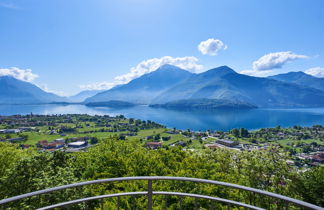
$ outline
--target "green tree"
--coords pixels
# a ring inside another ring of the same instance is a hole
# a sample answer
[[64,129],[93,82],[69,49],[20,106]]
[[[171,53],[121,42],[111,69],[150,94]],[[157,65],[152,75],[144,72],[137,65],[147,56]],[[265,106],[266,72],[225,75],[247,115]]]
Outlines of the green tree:
[[236,129],[233,129],[229,132],[232,134],[237,138],[238,138],[240,134],[239,130],[235,128]]

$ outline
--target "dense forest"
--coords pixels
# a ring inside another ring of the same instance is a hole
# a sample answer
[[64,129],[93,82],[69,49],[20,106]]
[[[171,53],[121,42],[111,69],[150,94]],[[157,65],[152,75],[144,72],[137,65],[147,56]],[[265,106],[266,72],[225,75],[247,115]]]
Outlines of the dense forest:
[[[140,176],[170,176],[191,177],[222,181],[256,188],[285,195],[319,205],[324,207],[324,167],[315,167],[301,173],[297,168],[290,166],[286,163],[287,157],[285,153],[279,149],[274,147],[268,150],[244,151],[238,151],[223,149],[212,150],[208,149],[198,152],[184,151],[181,147],[163,148],[156,150],[147,149],[138,144],[121,140],[112,137],[99,142],[95,147],[91,147],[87,152],[68,153],[61,151],[51,152],[38,152],[35,148],[23,149],[17,148],[17,145],[8,143],[0,143],[0,199],[61,185],[83,181],[117,177]],[[96,195],[130,191],[146,191],[146,182],[140,181],[134,181],[85,186],[80,189],[70,189],[35,197],[10,204],[13,209],[26,209],[35,208],[58,202]],[[266,208],[277,205],[276,201],[271,199],[253,195],[224,187],[205,184],[200,184],[170,181],[159,181],[154,183],[154,190],[165,191],[173,191],[211,195],[253,204]],[[135,198],[129,197],[122,198],[120,202],[122,208],[127,209],[134,207],[141,209],[146,205],[144,196],[139,196]],[[170,209],[178,209],[179,199],[175,197],[154,196],[154,208],[161,209],[166,201]],[[104,199],[104,207],[110,209],[116,209],[116,198]],[[194,199],[184,198],[182,203],[184,210],[194,206]],[[199,200],[199,206],[203,209],[208,209],[211,201]],[[95,201],[88,204],[91,209],[100,208],[99,202]],[[77,209],[82,208],[83,203],[70,207]],[[223,208],[222,204],[215,203],[216,207]]]

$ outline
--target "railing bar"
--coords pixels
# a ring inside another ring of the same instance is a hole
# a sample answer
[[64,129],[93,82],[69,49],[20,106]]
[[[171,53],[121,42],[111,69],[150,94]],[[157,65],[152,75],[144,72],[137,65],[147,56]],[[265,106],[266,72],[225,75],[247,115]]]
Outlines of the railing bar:
[[222,202],[225,203],[231,203],[229,204],[245,207],[252,209],[263,210],[265,209],[261,208],[247,204],[242,203],[235,201],[225,199],[221,198],[208,196],[204,195],[193,194],[187,193],[173,192],[169,192],[157,191],[152,193],[154,194],[152,195],[172,195],[179,196],[184,197],[182,196],[197,198],[201,199],[205,199]]
[[88,197],[86,198],[80,199],[64,202],[57,204],[52,205],[40,208],[38,210],[52,209],[55,208],[68,206],[74,204],[82,203],[82,202],[94,200],[106,198],[113,197],[124,196],[141,195],[147,195],[147,192],[143,191],[145,192],[134,192],[120,193],[105,195],[96,196],[92,197]]
[[0,205],[17,200],[29,197],[36,195],[43,194],[64,189],[74,187],[87,185],[101,183],[118,181],[137,180],[168,180],[189,181],[194,182],[211,184],[225,186],[234,188],[265,195],[290,202],[295,204],[301,206],[313,209],[324,209],[320,207],[303,201],[302,201],[291,198],[281,195],[273,193],[252,188],[229,183],[222,182],[195,178],[181,177],[161,177],[157,176],[149,177],[143,176],[145,177],[133,177],[117,178],[97,180],[83,182],[72,184],[46,189],[17,196],[6,199],[0,200]]
[[[182,200],[184,196],[196,198],[207,199],[221,202],[226,203],[230,203],[234,205],[240,206],[252,209],[262,210],[262,208],[257,207],[242,203],[221,198],[214,197],[202,195],[185,193],[175,192],[165,192],[161,191],[155,192],[153,190],[152,194],[155,195],[170,195],[179,196],[181,197],[180,202],[180,206],[182,209]],[[95,200],[100,199],[111,197],[125,196],[140,195],[147,195],[147,192],[130,192],[126,193],[119,193],[115,194],[103,195],[85,198],[61,203],[41,208],[38,209],[40,210],[51,209],[59,207],[69,206],[69,205],[81,203],[87,201]]]

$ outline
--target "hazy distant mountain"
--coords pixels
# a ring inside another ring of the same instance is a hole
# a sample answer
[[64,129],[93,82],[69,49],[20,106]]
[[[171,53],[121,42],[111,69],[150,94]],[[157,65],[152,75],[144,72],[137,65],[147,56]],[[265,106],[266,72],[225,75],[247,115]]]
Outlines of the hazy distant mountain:
[[96,102],[101,102],[114,100],[121,101],[125,101],[137,104],[151,104],[152,100],[169,88],[190,77],[192,73],[172,65],[164,65],[155,71],[144,75],[138,78],[133,80],[127,84],[119,86],[103,92],[96,94],[96,95],[85,100],[85,103]]
[[213,109],[248,109],[257,108],[257,107],[251,104],[243,102],[233,100],[215,99],[208,99],[205,98],[201,99],[187,99],[168,102],[164,104],[154,104],[149,106],[158,108],[179,109],[202,109],[206,110]]
[[246,103],[255,105],[259,107],[313,107],[324,106],[324,92],[315,89],[302,86],[296,84],[288,83],[266,78],[259,78],[236,73],[234,70],[226,66],[222,66],[199,74],[196,74],[166,91],[154,100],[155,103],[164,103],[186,99],[199,99],[203,98],[212,99],[220,99],[232,101],[238,101],[241,103]]
[[307,86],[318,89],[324,91],[324,78],[318,78],[300,71],[301,72],[291,72],[283,74],[280,74],[273,76],[268,77],[270,78],[282,81],[294,83],[305,86]]
[[167,103],[168,107],[181,104],[188,106],[188,102],[194,102],[195,106],[217,106],[220,104],[225,107],[225,101],[230,106],[237,104],[250,106],[265,107],[315,107],[324,106],[324,92],[316,89],[303,86],[296,84],[279,81],[272,79],[254,77],[236,73],[234,70],[226,66],[222,66],[199,74],[193,74],[186,71],[170,65],[166,65],[153,72],[144,75],[126,84],[98,94],[87,99],[86,102],[102,102],[114,100],[140,104],[163,104]]
[[46,92],[34,85],[33,84],[16,79],[10,76],[1,76],[0,79],[0,104],[32,104],[43,103],[58,102],[63,101],[66,99],[64,97],[60,97],[52,93],[50,93]]
[[86,106],[95,107],[103,107],[120,108],[125,108],[135,106],[135,104],[128,102],[122,101],[110,100],[112,101],[98,102],[91,102],[86,104]]
[[83,91],[82,91],[75,95],[68,97],[68,101],[71,102],[83,102],[84,100],[97,94],[104,91],[105,90],[85,90]]

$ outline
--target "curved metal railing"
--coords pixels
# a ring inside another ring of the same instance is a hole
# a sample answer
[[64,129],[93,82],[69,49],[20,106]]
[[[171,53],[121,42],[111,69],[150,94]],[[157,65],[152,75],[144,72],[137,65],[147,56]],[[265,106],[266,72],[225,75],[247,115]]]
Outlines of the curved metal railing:
[[[280,200],[284,202],[285,209],[289,209],[289,204],[293,204],[304,208],[311,209],[324,210],[324,208],[302,201],[285,196],[261,190],[249,187],[223,182],[203,179],[183,177],[150,176],[144,176],[140,177],[126,177],[105,179],[89,181],[83,182],[60,186],[52,188],[41,190],[0,200],[0,205],[5,209],[6,204],[17,201],[23,199],[38,195],[45,194],[65,189],[83,186],[88,185],[104,183],[125,181],[140,180],[147,180],[147,191],[139,192],[130,192],[102,195],[91,197],[83,198],[56,204],[40,208],[41,209],[51,209],[55,208],[62,207],[94,200],[101,200],[106,198],[115,197],[127,196],[142,195],[147,196],[147,209],[151,210],[153,205],[153,201],[152,199],[153,195],[166,195],[186,197],[191,197],[199,199],[206,199],[223,203],[227,204],[230,209],[230,206],[237,206],[244,207],[250,209],[262,209],[262,208],[248,204],[222,198],[196,194],[185,193],[179,192],[175,192],[153,191],[152,182],[155,181],[167,180],[182,181],[199,183],[203,183],[227,187],[245,191],[266,196]],[[181,202],[180,205],[181,208]]]

